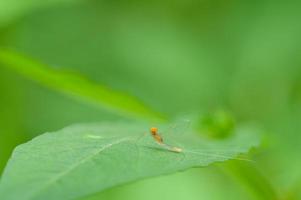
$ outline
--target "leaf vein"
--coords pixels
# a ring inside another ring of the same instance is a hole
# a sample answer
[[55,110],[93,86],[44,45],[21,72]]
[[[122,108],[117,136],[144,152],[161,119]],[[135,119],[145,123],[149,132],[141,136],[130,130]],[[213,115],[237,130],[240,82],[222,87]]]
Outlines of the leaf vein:
[[116,141],[103,146],[92,154],[87,157],[86,157],[78,162],[77,162],[72,165],[67,169],[63,171],[47,182],[46,182],[42,188],[31,195],[32,196],[28,198],[30,199],[31,198],[33,199],[39,195],[40,193],[41,192],[45,190],[49,187],[55,182],[65,176],[71,172],[79,166],[84,163],[93,158],[103,151],[113,146],[121,143],[125,141],[129,140],[129,138],[123,138]]

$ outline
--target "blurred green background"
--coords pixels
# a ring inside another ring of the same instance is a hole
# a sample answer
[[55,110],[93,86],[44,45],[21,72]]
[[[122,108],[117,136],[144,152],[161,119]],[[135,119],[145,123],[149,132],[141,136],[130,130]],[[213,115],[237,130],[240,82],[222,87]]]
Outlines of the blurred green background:
[[[254,157],[254,166],[259,172],[274,188],[281,199],[297,199],[301,184],[301,142],[301,5],[301,1],[249,1],[193,0],[157,1],[119,0],[115,1],[69,0],[28,0],[24,1],[12,0],[0,0],[0,47],[16,51],[47,64],[56,69],[68,69],[81,74],[93,81],[137,97],[157,111],[173,117],[189,113],[204,113],[222,109],[230,111],[237,121],[257,121],[266,131],[262,145],[257,151]],[[33,82],[0,65],[0,171],[2,171],[14,147],[44,132],[56,130],[73,123],[122,119],[122,117],[68,97]],[[86,199],[255,199],[260,197],[250,194],[244,184],[225,172],[218,165],[200,169],[194,169],[172,175],[150,179],[109,190]]]

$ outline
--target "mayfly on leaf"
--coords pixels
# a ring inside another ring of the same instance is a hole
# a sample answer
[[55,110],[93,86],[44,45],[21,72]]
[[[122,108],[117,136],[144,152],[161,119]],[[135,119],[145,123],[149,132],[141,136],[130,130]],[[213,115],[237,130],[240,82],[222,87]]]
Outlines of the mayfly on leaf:
[[182,152],[182,149],[178,147],[167,145],[169,144],[164,143],[162,136],[158,133],[158,128],[154,127],[152,127],[151,129],[150,127],[150,132],[153,138],[158,144],[167,149],[171,151],[179,153]]
[[[247,161],[253,161],[251,160],[237,157],[236,152],[240,148],[233,146],[231,151],[227,148],[223,149],[217,149],[213,148],[215,143],[221,141],[204,141],[207,139],[200,137],[202,136],[198,137],[197,134],[191,134],[185,133],[190,125],[190,121],[186,120],[183,124],[183,121],[180,125],[176,124],[168,128],[168,130],[162,132],[161,133],[157,127],[152,127],[149,129],[149,133],[145,133],[143,137],[145,137],[147,134],[150,142],[145,146],[157,144],[161,148],[171,152],[183,154],[184,158],[189,155],[189,157],[201,156],[203,159],[207,157],[213,157],[222,159],[231,159]],[[194,143],[193,144],[187,143],[187,138],[190,138],[192,135]],[[212,143],[213,146],[209,145],[208,147],[208,142]]]

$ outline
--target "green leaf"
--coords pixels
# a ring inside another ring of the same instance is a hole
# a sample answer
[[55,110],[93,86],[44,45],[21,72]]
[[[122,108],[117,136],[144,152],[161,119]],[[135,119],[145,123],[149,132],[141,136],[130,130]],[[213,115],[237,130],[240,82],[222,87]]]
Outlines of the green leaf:
[[245,163],[239,162],[229,162],[221,168],[229,174],[235,179],[236,179],[240,186],[244,187],[251,195],[252,199],[267,200],[275,200],[279,199],[277,193],[277,192],[273,185],[271,184],[269,179],[258,170],[256,166],[252,165],[246,165]]
[[160,114],[155,112],[140,101],[134,97],[124,93],[110,89],[110,88],[103,85],[97,84],[90,81],[77,73],[64,70],[55,69],[18,54],[12,51],[4,50],[0,50],[0,66],[5,67],[16,72],[25,77],[60,92],[66,94],[71,97],[82,100],[89,103],[118,112],[118,114],[121,114],[133,117],[139,117],[151,119],[163,119],[164,117]]
[[[239,154],[248,152],[250,148],[258,145],[259,141],[255,129],[247,126],[238,127],[232,137],[222,140],[210,140],[202,138],[191,130],[179,135],[164,135],[164,142],[170,146],[158,145],[149,134],[142,137],[148,128],[147,124],[118,122],[114,123],[107,123],[74,125],[52,133],[46,133],[25,144],[18,146],[14,151],[3,174],[0,184],[0,199],[11,200],[42,200],[73,199],[82,197],[122,184],[148,177],[171,173],[194,167],[202,167],[213,163],[237,158]],[[182,148],[181,152],[172,151],[173,147]],[[160,129],[166,127],[162,125]]]
[[48,1],[30,0],[23,1],[15,0],[8,0],[10,1],[4,0],[0,0],[0,27],[10,22],[16,18],[20,17],[28,12],[32,11],[38,8],[41,8],[53,5],[65,3],[71,3],[78,2],[81,0],[46,0]]

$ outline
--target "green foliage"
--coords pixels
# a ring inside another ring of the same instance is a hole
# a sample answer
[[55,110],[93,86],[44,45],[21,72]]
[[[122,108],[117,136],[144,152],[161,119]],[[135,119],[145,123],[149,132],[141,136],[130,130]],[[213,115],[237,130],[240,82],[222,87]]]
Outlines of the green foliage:
[[252,165],[248,165],[244,163],[240,162],[229,162],[222,166],[221,167],[222,169],[228,173],[235,179],[240,183],[241,187],[244,187],[251,195],[254,199],[267,200],[273,200],[278,199],[278,195],[274,187],[267,177],[260,172],[260,170],[258,170],[256,166]]
[[232,134],[235,127],[235,121],[233,117],[227,112],[222,110],[219,110],[212,113],[209,113],[205,115],[201,118],[199,130],[200,128],[201,132],[212,138],[225,138]]
[[125,114],[135,116],[142,116],[148,118],[164,118],[152,110],[135,98],[124,93],[113,90],[103,85],[93,83],[79,74],[73,73],[72,72],[56,70],[27,58],[11,51],[5,50],[0,50],[0,60],[1,66],[7,67],[22,75],[39,83],[47,86],[60,92],[62,92],[72,97],[78,98],[100,106],[114,110],[121,114]]
[[[237,163],[221,163],[222,171],[216,171],[216,167],[207,167],[155,178],[113,189],[95,196],[92,200],[141,199],[198,200],[199,198],[215,200],[234,199],[254,200],[273,199],[300,200],[300,157],[301,123],[301,86],[300,38],[301,30],[300,15],[301,1],[281,2],[263,0],[249,3],[244,1],[153,1],[133,0],[129,1],[35,0],[0,0],[0,49],[11,49],[15,51],[1,50],[0,64],[0,168],[4,167],[14,147],[40,134],[73,124],[95,121],[107,121],[117,125],[114,121],[121,120],[125,126],[133,126],[140,132],[149,128],[149,124],[144,126],[140,123],[126,123],[124,117],[132,117],[151,121],[163,118],[157,112],[166,114],[173,118],[179,116],[224,108],[235,116],[235,121],[228,113],[216,112],[205,114],[200,126],[201,137],[208,136],[215,139],[210,141],[204,140],[206,144],[223,143],[239,136],[234,131],[245,121],[253,121],[265,127],[266,145],[260,147],[252,157],[256,162],[243,164]],[[5,184],[11,181],[11,188],[15,187],[11,193],[4,191],[8,195],[18,195],[19,190],[14,181],[24,176],[24,191],[34,191],[27,184],[34,185],[40,182],[39,174],[59,172],[37,170],[31,174],[22,174],[12,169],[11,178],[4,178]],[[48,155],[56,149],[45,143],[47,158],[39,154],[39,148],[33,147],[29,151],[34,153],[29,156],[32,163],[45,167],[39,158],[54,160],[56,155]],[[130,153],[141,152],[142,146],[155,147],[154,141],[145,139],[128,144]],[[51,191],[64,189],[59,187],[63,183],[65,190],[68,184],[64,181],[58,181]],[[19,149],[40,141],[39,137],[30,142],[17,148],[15,152],[19,155]],[[72,179],[70,186],[79,186],[85,177],[78,179]],[[163,162],[159,156],[154,156],[151,164]],[[171,138],[163,136],[167,143],[178,146]],[[178,157],[187,153],[174,154],[178,165]],[[134,134],[125,133],[131,138],[139,138]],[[5,172],[5,177],[12,165],[11,161]],[[224,175],[225,171],[230,172],[232,179]],[[25,182],[31,175],[37,179]],[[180,139],[176,142],[185,145],[185,140]],[[77,158],[71,154],[66,161]],[[101,172],[96,172],[92,180],[99,176]],[[22,171],[22,166],[14,165],[18,170]],[[250,141],[236,142],[245,145]],[[25,160],[26,169],[31,169]],[[92,148],[87,142],[88,150]],[[40,155],[36,160],[34,155]],[[108,152],[112,154],[112,147]],[[82,156],[85,152],[78,152]]]
[[112,122],[99,124],[84,124],[71,126],[56,132],[46,133],[25,144],[18,146],[15,150],[4,172],[0,185],[0,199],[13,200],[21,199],[28,200],[73,199],[92,194],[117,185],[144,178],[158,175],[171,173],[189,168],[206,166],[215,162],[236,158],[239,154],[248,152],[250,148],[258,145],[259,141],[255,131],[247,127],[240,127],[232,138],[222,141],[212,142],[198,136],[190,130],[185,134],[172,137],[167,135],[165,139],[166,143],[182,148],[182,152],[174,152],[164,146],[156,144],[151,137],[141,138],[144,131],[148,128],[147,124],[124,122]]
[[28,12],[32,11],[38,8],[41,8],[46,7],[52,5],[64,3],[69,3],[79,1],[81,0],[48,0],[44,1],[34,0],[21,1],[15,0],[8,0],[10,1],[4,0],[0,0],[0,27],[1,27],[6,24],[9,23],[15,19],[21,17]]

